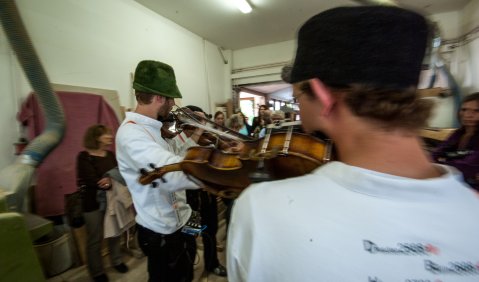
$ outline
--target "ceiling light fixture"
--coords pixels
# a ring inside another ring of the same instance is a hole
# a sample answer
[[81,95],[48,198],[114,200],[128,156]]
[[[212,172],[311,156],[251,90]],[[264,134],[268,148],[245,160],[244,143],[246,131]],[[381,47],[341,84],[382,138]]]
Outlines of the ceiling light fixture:
[[235,3],[237,7],[241,12],[246,14],[251,12],[252,11],[252,7],[250,5],[247,1],[248,0],[234,0]]

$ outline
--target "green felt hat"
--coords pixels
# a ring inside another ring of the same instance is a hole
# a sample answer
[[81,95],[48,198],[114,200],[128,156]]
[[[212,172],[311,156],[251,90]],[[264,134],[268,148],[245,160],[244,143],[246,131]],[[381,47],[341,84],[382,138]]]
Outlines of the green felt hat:
[[149,60],[144,60],[139,63],[135,71],[133,86],[134,89],[141,92],[164,96],[171,98],[183,98],[177,86],[173,68],[169,65],[161,62]]

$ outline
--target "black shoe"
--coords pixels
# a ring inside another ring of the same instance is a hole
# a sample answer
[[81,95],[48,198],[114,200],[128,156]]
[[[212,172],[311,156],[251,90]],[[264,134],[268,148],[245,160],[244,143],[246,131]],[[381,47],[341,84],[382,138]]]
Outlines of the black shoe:
[[212,269],[214,270],[211,272],[218,276],[225,277],[227,276],[227,271],[225,267],[223,265],[219,264],[216,268]]
[[93,277],[93,281],[96,282],[108,282],[109,280],[107,275],[106,274],[103,274]]
[[124,263],[120,263],[120,264],[114,266],[114,267],[117,271],[121,273],[125,273],[128,272],[128,268]]

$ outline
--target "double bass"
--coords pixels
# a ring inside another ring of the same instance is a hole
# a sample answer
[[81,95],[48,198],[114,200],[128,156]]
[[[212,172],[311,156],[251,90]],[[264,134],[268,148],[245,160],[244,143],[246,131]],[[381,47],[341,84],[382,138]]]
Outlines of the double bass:
[[[257,182],[275,180],[299,176],[309,173],[319,166],[329,161],[331,157],[332,145],[330,141],[321,139],[304,133],[293,132],[293,126],[299,125],[299,121],[286,123],[269,125],[265,137],[255,140],[241,140],[243,146],[240,151],[235,152],[222,150],[212,146],[195,146],[188,149],[184,158],[181,162],[156,168],[151,171],[142,170],[139,182],[144,185],[152,183],[155,188],[158,184],[155,180],[162,179],[165,174],[174,171],[181,171],[198,179],[204,184],[205,189],[221,197],[228,198],[235,198],[247,187],[252,183]],[[272,132],[272,128],[279,128],[287,126],[287,132]],[[232,139],[238,140],[240,137],[232,135],[226,135]]]

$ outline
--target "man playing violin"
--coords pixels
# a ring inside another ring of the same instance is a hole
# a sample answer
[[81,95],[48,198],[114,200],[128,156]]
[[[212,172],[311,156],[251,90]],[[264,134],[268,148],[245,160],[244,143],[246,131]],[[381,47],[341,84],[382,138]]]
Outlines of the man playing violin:
[[[135,112],[126,112],[126,117],[118,130],[116,137],[116,152],[119,169],[126,182],[131,193],[137,215],[138,238],[140,246],[148,260],[149,281],[191,281],[193,277],[193,263],[195,259],[196,249],[195,237],[181,231],[192,214],[192,210],[186,202],[185,189],[198,189],[198,185],[190,180],[183,172],[175,172],[165,175],[162,182],[155,188],[150,185],[141,185],[138,181],[139,171],[150,163],[157,167],[179,162],[183,159],[178,154],[179,150],[167,142],[161,135],[162,122],[158,118],[166,118],[173,107],[175,98],[183,98],[177,87],[174,71],[171,66],[161,62],[153,61],[141,61],[136,68],[133,85],[138,105]],[[203,129],[197,128],[190,137],[193,145],[203,133]]]
[[331,138],[337,148],[338,160],[325,164],[308,175],[278,181],[255,184],[246,189],[236,201],[229,228],[227,254],[229,281],[479,281],[479,221],[479,196],[462,182],[458,171],[452,167],[431,163],[423,148],[417,131],[426,124],[431,108],[430,101],[419,98],[416,89],[428,38],[428,24],[424,17],[414,12],[391,6],[337,7],[321,13],[308,20],[299,30],[296,55],[289,80],[293,85],[293,95],[299,103],[302,124],[305,132],[322,131]]

